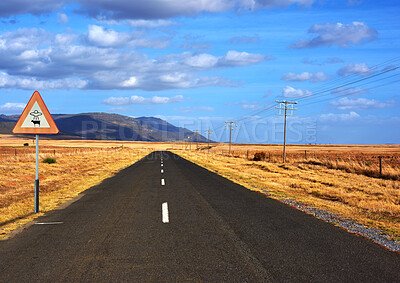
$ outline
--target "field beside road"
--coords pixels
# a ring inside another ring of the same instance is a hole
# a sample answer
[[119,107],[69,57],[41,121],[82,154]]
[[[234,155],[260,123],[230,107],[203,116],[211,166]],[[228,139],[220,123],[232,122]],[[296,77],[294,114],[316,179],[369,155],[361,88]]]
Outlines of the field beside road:
[[[1,139],[0,158],[0,239],[6,237],[8,232],[55,208],[66,201],[76,196],[81,192],[97,184],[103,180],[113,175],[121,169],[144,157],[153,150],[145,146],[133,148],[128,146],[121,147],[121,144],[108,143],[56,141],[46,140],[41,141],[39,170],[40,188],[40,213],[34,215],[34,195],[35,161],[34,147],[22,147],[21,139],[13,139],[10,146],[5,146],[5,139]],[[55,158],[56,163],[51,164],[43,163],[44,158]],[[9,153],[4,155],[5,151]]]
[[366,176],[361,174],[349,173],[344,170],[333,169],[316,162],[296,162],[284,164],[280,162],[256,161],[249,160],[245,156],[239,157],[225,155],[214,150],[209,153],[205,150],[193,151],[177,151],[175,153],[193,162],[253,190],[265,193],[277,199],[292,199],[336,214],[342,217],[354,220],[358,223],[374,228],[379,228],[400,241],[400,181]]
[[[209,154],[205,144],[192,144],[189,152],[189,144],[181,143],[129,142],[115,141],[56,140],[41,138],[40,143],[41,161],[47,157],[55,158],[57,162],[53,164],[40,163],[41,213],[54,209],[58,205],[75,196],[153,151],[162,150],[171,150],[196,163],[247,187],[252,190],[268,191],[276,198],[291,198],[354,220],[367,226],[381,229],[400,240],[400,182],[398,178],[400,171],[397,158],[400,154],[400,145],[359,146],[347,145],[302,145],[288,146],[288,163],[283,165],[281,159],[281,145],[246,145],[236,144],[232,145],[232,156],[228,156],[228,144],[212,144]],[[33,214],[34,179],[35,169],[34,143],[32,138],[0,135],[0,237],[5,237],[6,233],[37,216]],[[255,161],[250,160],[256,152],[269,152],[271,160]],[[376,175],[379,171],[376,156],[386,156],[383,160],[383,179]],[[365,175],[369,170],[372,172],[370,177]],[[306,150],[308,154],[307,160],[304,155]]]

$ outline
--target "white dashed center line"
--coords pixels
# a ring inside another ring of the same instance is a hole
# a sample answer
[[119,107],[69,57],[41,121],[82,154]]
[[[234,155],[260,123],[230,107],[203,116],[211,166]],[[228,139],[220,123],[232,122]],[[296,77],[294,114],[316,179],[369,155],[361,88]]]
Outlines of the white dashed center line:
[[161,173],[164,173],[164,171],[165,170],[161,169]]
[[165,184],[165,179],[161,179],[161,185],[164,186]]
[[162,219],[163,223],[169,223],[169,219],[168,204],[167,202],[166,202],[162,204]]
[[163,164],[160,165],[163,167]]
[[38,222],[40,223],[35,223],[35,225],[54,225],[63,224],[63,222]]

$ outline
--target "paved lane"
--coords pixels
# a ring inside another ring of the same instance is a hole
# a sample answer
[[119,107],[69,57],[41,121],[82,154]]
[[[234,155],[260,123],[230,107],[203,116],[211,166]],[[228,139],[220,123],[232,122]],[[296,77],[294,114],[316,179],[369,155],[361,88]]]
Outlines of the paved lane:
[[42,281],[63,282],[96,281],[172,282],[193,281],[220,282],[316,281],[371,282],[375,281],[400,282],[400,255],[392,253],[364,239],[355,236],[257,193],[249,191],[242,187],[168,152],[154,152],[139,162],[84,193],[82,198],[65,209],[54,211],[37,220],[43,225],[33,225],[10,240],[0,242],[0,282]]

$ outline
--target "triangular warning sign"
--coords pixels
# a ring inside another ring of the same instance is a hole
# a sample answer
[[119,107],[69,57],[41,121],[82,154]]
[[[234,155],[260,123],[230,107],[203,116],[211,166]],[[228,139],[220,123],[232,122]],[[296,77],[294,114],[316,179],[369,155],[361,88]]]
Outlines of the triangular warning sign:
[[35,91],[24,110],[16,124],[13,130],[13,133],[30,134],[57,134],[59,131],[44,102],[38,91]]

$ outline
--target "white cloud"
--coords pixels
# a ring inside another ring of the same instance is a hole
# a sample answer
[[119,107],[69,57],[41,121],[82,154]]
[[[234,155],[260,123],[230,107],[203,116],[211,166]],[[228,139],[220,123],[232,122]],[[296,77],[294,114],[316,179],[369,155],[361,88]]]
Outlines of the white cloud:
[[295,73],[290,72],[285,74],[284,74],[281,79],[285,81],[303,81],[310,80],[310,82],[321,82],[326,80],[329,78],[322,72],[318,72],[314,74],[307,72],[303,72],[299,74],[295,74]]
[[369,75],[373,72],[374,68],[370,68],[366,63],[349,63],[338,70],[338,72],[337,72],[339,76],[346,77],[352,74],[355,74],[361,76],[365,76]]
[[6,103],[2,105],[0,105],[0,113],[5,114],[11,114],[22,113],[22,112],[27,104],[21,103]]
[[157,40],[137,39],[138,34],[121,33],[95,25],[91,25],[86,35],[75,34],[70,32],[55,34],[38,29],[22,29],[12,32],[0,34],[0,65],[3,71],[2,76],[12,76],[15,82],[9,80],[5,83],[0,84],[2,88],[25,88],[27,80],[34,84],[47,88],[69,88],[74,87],[92,89],[133,89],[154,90],[192,88],[208,86],[236,86],[242,84],[222,77],[200,76],[200,72],[218,69],[255,64],[272,58],[269,56],[229,50],[224,56],[215,56],[211,54],[184,52],[180,54],[172,54],[155,58],[149,58],[146,54],[138,52],[126,47],[139,46],[148,46],[160,44]]
[[339,114],[331,113],[327,114],[323,114],[319,116],[322,121],[330,121],[334,122],[343,121],[353,120],[361,117],[360,116],[357,112],[352,111],[349,113]]
[[42,90],[46,90],[67,89],[76,88],[81,89],[86,87],[88,81],[77,79],[70,79],[48,80],[38,80],[34,78],[23,78],[11,76],[3,72],[0,72],[0,88],[14,88],[25,89],[32,90],[30,89]]
[[136,95],[129,97],[110,97],[102,101],[103,104],[115,106],[131,105],[140,104],[166,104],[177,103],[182,102],[184,98],[183,97],[182,95],[177,95],[173,97],[168,97],[154,96],[151,98],[145,98],[141,96],[137,96]]
[[375,29],[368,27],[365,23],[359,22],[354,22],[350,24],[334,23],[328,23],[321,25],[316,24],[311,27],[308,32],[312,34],[319,34],[311,40],[303,39],[292,44],[288,47],[297,49],[336,45],[340,47],[349,47],[351,44],[354,45],[363,43],[367,41],[374,41],[377,37],[378,33]]
[[120,33],[117,32],[111,29],[107,29],[103,27],[95,25],[89,25],[88,36],[88,40],[98,46],[107,47],[119,46],[125,43],[129,40],[129,38],[126,34]]
[[353,110],[370,109],[374,109],[385,108],[390,107],[394,105],[394,101],[389,101],[383,102],[373,99],[360,98],[354,99],[353,99],[345,97],[335,101],[334,101],[330,103],[338,108],[338,109],[343,110]]
[[282,95],[285,97],[294,98],[308,97],[313,95],[311,91],[306,90],[296,89],[290,86],[285,86],[282,91]]
[[267,57],[263,55],[259,54],[251,54],[246,52],[228,51],[226,55],[219,59],[218,65],[223,66],[244,66],[259,63],[266,60],[270,60],[274,59],[271,57]]
[[217,65],[218,61],[219,63],[219,58],[209,54],[198,54],[200,55],[191,56],[184,60],[185,64],[189,65],[189,66],[201,68],[212,68]]
[[125,87],[133,87],[137,85],[137,78],[135,77],[130,77],[129,79],[122,82],[122,86]]
[[57,18],[57,22],[61,24],[65,24],[68,23],[69,19],[67,15],[64,13],[58,13]]
[[181,95],[176,95],[178,96],[170,97],[163,97],[155,96],[151,98],[151,102],[154,104],[168,104],[182,102],[183,100],[183,96]]
[[224,67],[245,66],[255,64],[262,62],[266,60],[271,60],[272,58],[259,54],[250,54],[252,53],[233,51],[231,50],[226,53],[226,55],[218,57],[208,54],[201,54],[192,56],[188,54],[187,58],[183,61],[188,65],[193,67],[209,69],[219,67]]
[[115,48],[124,46],[139,47],[162,49],[166,47],[170,44],[167,38],[162,37],[150,39],[146,38],[144,33],[127,33],[117,32],[114,30],[95,25],[89,25],[87,40],[92,44],[96,46],[103,47],[111,47]]

